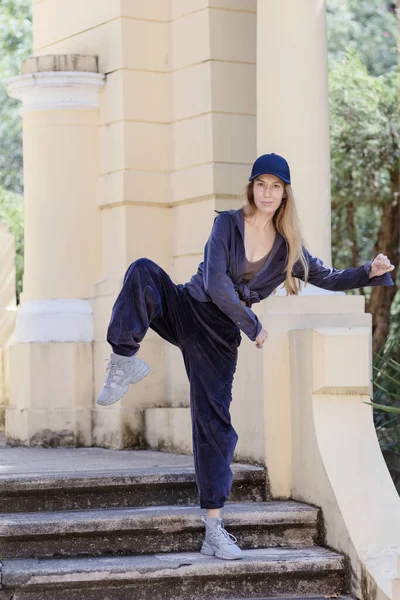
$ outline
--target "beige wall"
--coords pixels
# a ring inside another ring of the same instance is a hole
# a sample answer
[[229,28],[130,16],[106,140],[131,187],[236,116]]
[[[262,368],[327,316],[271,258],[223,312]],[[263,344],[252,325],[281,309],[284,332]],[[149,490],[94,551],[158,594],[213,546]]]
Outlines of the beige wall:
[[331,265],[331,248],[330,157],[326,15],[326,0],[309,0],[302,2],[295,0],[258,0],[257,37],[258,52],[257,61],[257,153],[261,154],[271,148],[288,158],[291,168],[293,187],[305,239],[311,252]]
[[[256,127],[255,118],[256,0],[204,1],[130,3],[118,2],[98,3],[88,2],[75,13],[75,3],[41,1],[34,4],[34,49],[36,55],[73,52],[99,55],[99,69],[108,75],[101,106],[99,205],[102,209],[103,235],[105,239],[102,278],[120,277],[129,262],[140,254],[151,255],[183,280],[191,276],[201,259],[202,250],[213,216],[213,208],[218,200],[231,205],[247,180],[249,166],[254,159]],[[201,214],[201,228],[196,228],[197,240],[187,244],[188,235],[178,246],[168,247],[168,241],[173,237],[165,222],[165,206],[172,212],[171,227],[183,229]],[[134,222],[140,219],[142,236],[135,246],[136,231],[132,231],[129,249],[126,228],[130,209],[134,210]],[[158,253],[155,242],[161,229],[166,229],[164,244]],[[146,219],[153,224],[148,231],[157,231],[157,236],[146,236]],[[112,266],[108,249],[114,243]],[[165,262],[167,256],[173,259],[173,264]]]
[[[101,223],[101,257],[100,276],[92,275],[93,293],[95,395],[102,386],[104,372],[104,358],[110,352],[105,337],[112,305],[121,286],[122,277],[130,262],[145,255],[164,267],[176,282],[186,282],[197,269],[215,215],[214,209],[238,207],[237,196],[244,186],[256,151],[256,98],[255,94],[256,30],[256,1],[242,0],[202,2],[181,1],[141,3],[133,2],[86,3],[78,8],[73,3],[42,1],[34,4],[34,49],[37,56],[56,53],[73,53],[92,54],[99,56],[99,69],[108,75],[100,106],[100,175],[96,191]],[[142,354],[154,367],[149,377],[140,386],[140,395],[131,391],[121,403],[107,411],[94,409],[95,442],[121,446],[125,421],[132,434],[131,439],[138,439],[142,425],[142,408],[151,405],[188,405],[188,389],[181,358],[177,358],[175,350],[150,332],[142,344]],[[119,426],[111,435],[108,430],[111,417]]]

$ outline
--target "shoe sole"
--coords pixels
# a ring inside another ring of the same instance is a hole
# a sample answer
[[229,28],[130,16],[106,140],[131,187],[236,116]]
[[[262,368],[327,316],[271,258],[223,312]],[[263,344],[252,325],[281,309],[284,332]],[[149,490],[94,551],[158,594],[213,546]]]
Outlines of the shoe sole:
[[212,548],[207,544],[203,543],[200,553],[207,556],[214,556],[217,558],[227,560],[237,560],[243,558],[243,555],[239,556],[229,556],[221,554],[219,554],[217,550],[214,552]]
[[144,363],[142,370],[138,370],[128,384],[123,389],[121,394],[116,397],[111,399],[108,401],[103,402],[96,400],[96,404],[103,406],[108,406],[120,400],[127,392],[129,388],[129,384],[133,384],[138,382],[148,375],[150,371],[150,366]]

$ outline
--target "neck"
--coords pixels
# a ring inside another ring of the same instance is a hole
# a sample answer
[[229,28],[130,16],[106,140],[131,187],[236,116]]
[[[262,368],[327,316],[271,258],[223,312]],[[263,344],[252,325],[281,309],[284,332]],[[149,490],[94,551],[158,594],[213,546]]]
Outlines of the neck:
[[252,224],[257,230],[261,231],[276,230],[273,222],[273,215],[265,215],[257,211],[252,218]]

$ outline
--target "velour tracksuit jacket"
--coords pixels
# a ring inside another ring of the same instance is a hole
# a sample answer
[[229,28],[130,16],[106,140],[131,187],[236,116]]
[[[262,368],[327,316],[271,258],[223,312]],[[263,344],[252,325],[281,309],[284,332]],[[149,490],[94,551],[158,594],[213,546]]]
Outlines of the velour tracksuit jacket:
[[[204,260],[199,266],[197,272],[185,286],[192,297],[201,302],[214,302],[253,342],[263,327],[251,308],[252,304],[259,302],[269,296],[285,279],[284,269],[287,261],[287,246],[285,238],[277,231],[272,249],[264,266],[248,283],[242,281],[245,267],[244,224],[244,209],[221,211],[215,218],[212,230],[204,249]],[[342,291],[367,286],[389,286],[394,285],[389,273],[369,278],[372,259],[359,267],[340,270],[328,267],[321,259],[314,257],[303,247],[309,266],[309,283],[321,288],[334,291]],[[304,274],[300,260],[294,266],[292,273],[295,277],[304,280]],[[241,300],[245,301],[246,305],[242,304]]]

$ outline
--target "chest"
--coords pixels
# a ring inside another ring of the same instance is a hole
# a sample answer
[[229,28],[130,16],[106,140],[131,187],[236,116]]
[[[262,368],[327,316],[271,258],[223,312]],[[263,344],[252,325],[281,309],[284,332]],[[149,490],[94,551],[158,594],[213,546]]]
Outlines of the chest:
[[251,262],[254,262],[258,261],[271,251],[274,241],[276,235],[274,230],[270,231],[259,231],[255,228],[245,221],[244,226],[244,242],[246,258]]

